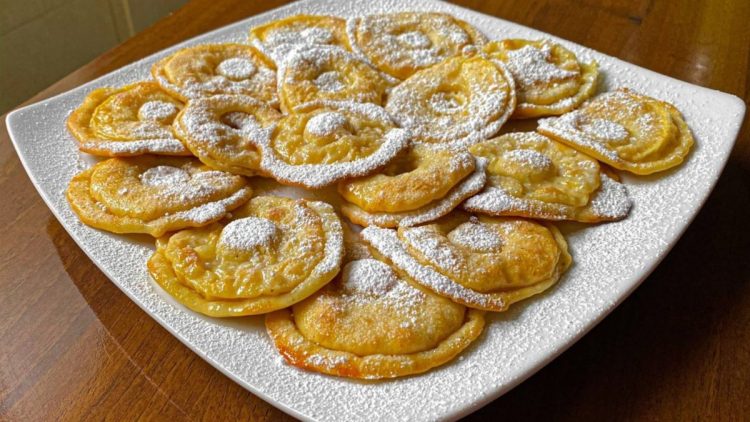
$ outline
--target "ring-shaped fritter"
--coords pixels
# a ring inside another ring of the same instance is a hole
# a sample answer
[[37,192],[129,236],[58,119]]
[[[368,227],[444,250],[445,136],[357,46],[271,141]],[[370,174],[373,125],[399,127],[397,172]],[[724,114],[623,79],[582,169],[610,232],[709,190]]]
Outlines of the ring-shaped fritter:
[[516,100],[513,78],[501,62],[489,60],[480,56],[468,57],[459,57],[451,58],[431,67],[419,71],[394,88],[389,95],[386,105],[386,109],[400,126],[412,131],[415,141],[443,146],[467,146],[486,139],[495,134],[507,120],[515,108]]
[[450,15],[441,13],[402,12],[398,13],[371,15],[350,19],[347,23],[347,33],[353,50],[368,58],[378,69],[402,81],[422,69],[430,67],[448,58],[458,56],[470,49],[482,46],[486,41],[486,37],[469,24]]
[[203,162],[217,169],[247,176],[257,175],[260,169],[261,153],[257,140],[268,138],[275,128],[277,123],[282,117],[281,113],[255,98],[242,95],[217,95],[191,100],[174,121],[175,133],[185,144],[191,152]]
[[308,104],[296,113],[285,116],[279,123],[273,134],[260,142],[262,153],[261,169],[279,182],[315,189],[329,185],[344,179],[368,175],[392,161],[409,143],[409,132],[396,126],[384,109],[374,104],[347,102],[326,101]]
[[339,17],[320,15],[295,15],[265,23],[250,30],[250,43],[274,62],[279,67],[295,48],[307,48],[312,46],[321,45],[337,46],[350,51],[350,46],[346,31],[346,21]]
[[450,361],[480,335],[484,326],[483,312],[466,308],[418,287],[379,259],[365,258],[348,262],[336,280],[311,297],[287,309],[266,315],[267,330],[277,349],[288,363],[298,367],[332,375],[366,379],[391,378],[421,373]]
[[136,157],[107,159],[73,177],[66,192],[67,198],[73,210],[85,224],[115,233],[145,233],[158,237],[167,232],[189,227],[200,227],[221,219],[230,211],[240,206],[250,198],[252,191],[243,177],[212,169],[191,158],[183,158],[145,155]]
[[[433,221],[449,213],[460,205],[463,201],[479,192],[486,185],[486,160],[482,158],[471,158],[475,163],[473,172],[453,186],[442,196],[418,208],[398,212],[374,211],[367,211],[354,204],[345,202],[341,204],[341,212],[351,221],[361,226],[398,227],[408,227]],[[459,156],[463,153],[459,150],[442,150]]]
[[587,63],[580,62],[575,54],[559,44],[546,40],[505,39],[507,40],[489,42],[482,50],[490,57],[504,62],[514,78],[516,88],[517,102],[512,118],[528,118],[562,114],[575,108],[593,95],[597,89],[598,75],[598,64],[594,61]]
[[171,124],[175,117],[183,106],[181,102],[160,88],[157,83],[144,81],[118,88],[107,87],[96,89],[88,94],[81,105],[72,112],[67,120],[67,127],[77,140],[80,150],[94,155],[112,157],[141,155],[146,153],[165,155],[190,155],[190,153],[173,133]]
[[220,94],[235,94],[252,96],[275,107],[278,103],[276,76],[273,63],[252,46],[240,44],[203,44],[182,49],[156,62],[151,69],[152,75],[162,88],[184,101],[191,99]]
[[407,275],[420,285],[463,305],[478,309],[492,311],[504,311],[512,304],[543,291],[555,284],[572,262],[564,238],[555,227],[521,219],[471,216],[463,213],[454,213],[432,224],[395,230],[372,227],[368,227],[362,231],[362,237],[374,250],[402,273]]
[[233,317],[266,313],[287,307],[311,295],[333,279],[339,271],[343,254],[343,243],[341,223],[331,206],[322,202],[267,196],[260,196],[252,199],[244,206],[234,212],[231,218],[202,228],[185,230],[157,239],[157,249],[148,262],[149,271],[156,282],[182,304],[197,312],[216,317]]
[[335,46],[313,46],[308,48],[293,50],[280,67],[278,73],[278,90],[281,110],[286,113],[291,113],[311,102],[322,101],[349,101],[382,105],[385,99],[386,91],[393,85],[392,81],[366,61],[350,52]]
[[588,203],[593,192],[598,190],[600,169],[597,161],[573,149],[534,132],[513,132],[474,145],[469,148],[470,152],[476,156],[483,157],[489,161],[487,169],[491,186],[499,186],[516,197],[573,206],[583,206]]
[[539,120],[538,131],[568,145],[618,169],[642,175],[663,171],[681,164],[690,151],[694,143],[693,135],[679,111],[671,104],[635,92],[626,88],[622,88],[615,91],[602,94],[586,102],[578,109],[559,117]]

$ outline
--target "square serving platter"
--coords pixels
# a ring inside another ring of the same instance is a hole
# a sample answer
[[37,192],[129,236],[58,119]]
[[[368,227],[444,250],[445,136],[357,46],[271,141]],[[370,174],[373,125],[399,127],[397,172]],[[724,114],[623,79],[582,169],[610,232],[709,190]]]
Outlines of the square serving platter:
[[[310,0],[294,3],[207,33],[127,66],[61,95],[12,112],[7,119],[9,133],[24,167],[41,196],[71,236],[101,270],[140,307],[197,354],[239,384],[285,412],[306,420],[420,420],[453,419],[467,414],[507,392],[563,352],[623,301],[650,273],[675,244],[709,195],[728,158],[744,116],[745,104],[737,97],[670,78],[530,28],[434,0],[391,0],[376,2],[337,0]],[[337,15],[343,17],[408,10],[447,12],[476,26],[490,38],[548,38],[562,43],[585,60],[598,60],[603,76],[601,91],[626,86],[678,106],[696,137],[696,147],[681,167],[655,176],[623,178],[635,203],[631,216],[622,222],[590,226],[562,224],[575,264],[555,287],[544,294],[513,306],[508,312],[488,315],[487,327],[481,338],[455,361],[427,373],[390,381],[363,382],[306,372],[284,364],[266,334],[262,316],[225,320],[214,319],[197,314],[177,303],[151,280],[145,265],[154,245],[143,237],[125,237],[102,232],[80,223],[66,202],[64,192],[71,177],[94,162],[78,152],[73,138],[65,130],[65,118],[92,89],[103,86],[117,86],[148,78],[151,63],[182,47],[207,42],[245,42],[249,27],[297,13]]]

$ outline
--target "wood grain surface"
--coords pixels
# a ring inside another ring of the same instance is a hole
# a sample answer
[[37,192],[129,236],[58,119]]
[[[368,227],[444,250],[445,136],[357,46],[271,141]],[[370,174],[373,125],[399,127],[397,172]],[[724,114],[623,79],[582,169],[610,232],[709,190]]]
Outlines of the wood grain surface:
[[[120,292],[78,248],[40,199],[22,168],[3,125],[0,143],[0,420],[277,420],[290,418],[232,382],[176,340]],[[470,418],[553,420],[750,420],[750,132],[747,119],[728,166],[705,207],[668,257],[630,298],[582,340],[519,387],[473,414]],[[505,1],[459,0],[460,5],[545,31],[650,69],[687,81],[750,99],[750,3],[746,0],[529,0]],[[194,0],[152,27],[87,64],[28,101],[33,102],[64,91],[180,41],[280,5],[283,1]]]

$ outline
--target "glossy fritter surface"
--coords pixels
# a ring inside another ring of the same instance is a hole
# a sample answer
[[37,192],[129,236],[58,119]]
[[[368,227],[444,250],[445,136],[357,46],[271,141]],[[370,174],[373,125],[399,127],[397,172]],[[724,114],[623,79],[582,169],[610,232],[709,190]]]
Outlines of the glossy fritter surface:
[[267,329],[277,348],[287,361],[296,366],[333,375],[370,379],[389,378],[419,373],[448,362],[480,335],[484,324],[482,312],[471,310],[417,287],[383,262],[370,257],[349,261],[336,280],[311,297],[295,305],[289,310],[284,310],[268,315],[266,321]]
[[114,158],[99,163],[72,178],[66,194],[71,207],[85,223],[94,227],[117,233],[147,233],[157,237],[168,231],[189,227],[200,227],[224,217],[228,211],[238,207],[250,198],[252,191],[243,177],[211,169],[194,159],[187,158],[148,156],[128,158]]
[[686,157],[694,143],[692,134],[678,110],[671,104],[639,94],[626,88],[602,94],[585,103],[581,108],[557,118],[542,119],[539,123],[538,131],[580,150],[618,169],[629,171],[636,174],[649,174],[665,170],[679,165]]
[[82,104],[72,112],[67,121],[67,127],[79,142],[79,149],[90,154],[113,157],[120,156],[134,156],[148,153],[168,155],[189,155],[188,151],[173,134],[171,124],[178,112],[183,106],[182,102],[167,93],[154,82],[140,82],[119,88],[99,88],[89,93]]
[[560,115],[575,108],[595,93],[598,79],[598,66],[596,62],[587,63],[579,62],[575,54],[558,44],[547,40],[536,41],[519,39],[508,39],[488,43],[483,50],[489,57],[504,62],[514,77],[517,91],[517,105],[513,114],[513,118],[528,118],[549,115]]
[[394,88],[389,95],[385,108],[401,126],[410,129],[413,133],[416,141],[424,143],[456,146],[473,144],[488,138],[497,132],[515,108],[516,101],[514,83],[511,75],[501,63],[491,61],[480,56],[468,57],[457,57],[448,59],[432,67],[419,71]]
[[242,175],[253,176],[259,172],[261,160],[261,152],[258,143],[261,137],[269,137],[282,115],[276,110],[252,97],[239,95],[217,95],[209,97],[191,100],[176,119],[175,132],[193,154],[206,164],[218,169]]
[[163,88],[179,98],[185,100],[219,94],[236,94],[252,96],[275,107],[278,101],[276,89],[276,75],[273,64],[252,46],[240,44],[203,44],[182,49],[155,63],[151,70],[152,75]]
[[450,57],[460,56],[464,49],[482,45],[487,40],[480,32],[467,23],[446,14],[434,13],[403,12],[390,14],[372,15],[353,19],[347,28],[352,47],[370,60],[377,68],[398,79],[405,79],[420,70],[434,65]]
[[[443,196],[415,209],[396,212],[373,212],[367,211],[352,203],[344,202],[341,206],[341,211],[350,221],[361,226],[396,227],[409,227],[433,221],[449,213],[460,205],[463,201],[479,192],[485,186],[487,178],[486,171],[486,159],[471,157],[474,163],[474,170],[467,176],[451,187]],[[441,150],[456,155],[462,154],[457,150]],[[408,187],[403,187],[408,190]]]
[[315,101],[350,101],[372,103],[379,105],[383,104],[386,91],[392,86],[392,82],[363,59],[339,47],[325,46],[314,46],[309,48],[293,51],[284,61],[279,71],[279,94],[281,110],[287,113],[294,112],[296,108]]
[[349,42],[346,33],[346,23],[344,19],[332,16],[314,15],[295,15],[280,19],[250,29],[250,43],[279,65],[295,48],[303,48],[318,45],[338,46],[350,51]]
[[342,226],[331,206],[320,202],[265,196],[255,198],[233,213],[232,218],[200,229],[184,230],[158,240],[157,250],[148,263],[153,278],[180,302],[192,309],[210,316],[240,316],[269,312],[289,306],[307,297],[327,283],[338,273],[343,253]]
[[369,212],[400,212],[414,210],[442,198],[458,183],[474,171],[475,161],[469,152],[431,149],[425,146],[415,145],[401,155],[378,174],[339,183],[338,190],[346,200]]

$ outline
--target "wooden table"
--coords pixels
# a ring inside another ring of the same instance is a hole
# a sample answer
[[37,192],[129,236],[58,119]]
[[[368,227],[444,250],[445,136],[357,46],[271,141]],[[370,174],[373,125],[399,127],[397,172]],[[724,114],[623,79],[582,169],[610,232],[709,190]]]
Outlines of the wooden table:
[[[0,131],[0,368],[0,420],[163,419],[235,419],[275,420],[289,417],[238,386],[199,358],[137,307],[98,270],[69,237],[38,196],[22,168],[3,127]],[[741,420],[750,418],[750,141],[747,119],[730,162],[708,203],[667,259],[632,296],[580,342],[519,387],[472,415],[477,418],[502,415],[505,419],[610,420],[656,419],[669,420],[723,419]],[[746,0],[603,0],[564,0],[504,1],[460,0],[464,6],[545,31],[676,78],[750,98],[750,3]],[[284,1],[195,0],[152,27],[87,64],[28,101],[33,102],[57,94],[187,38],[280,5]]]

